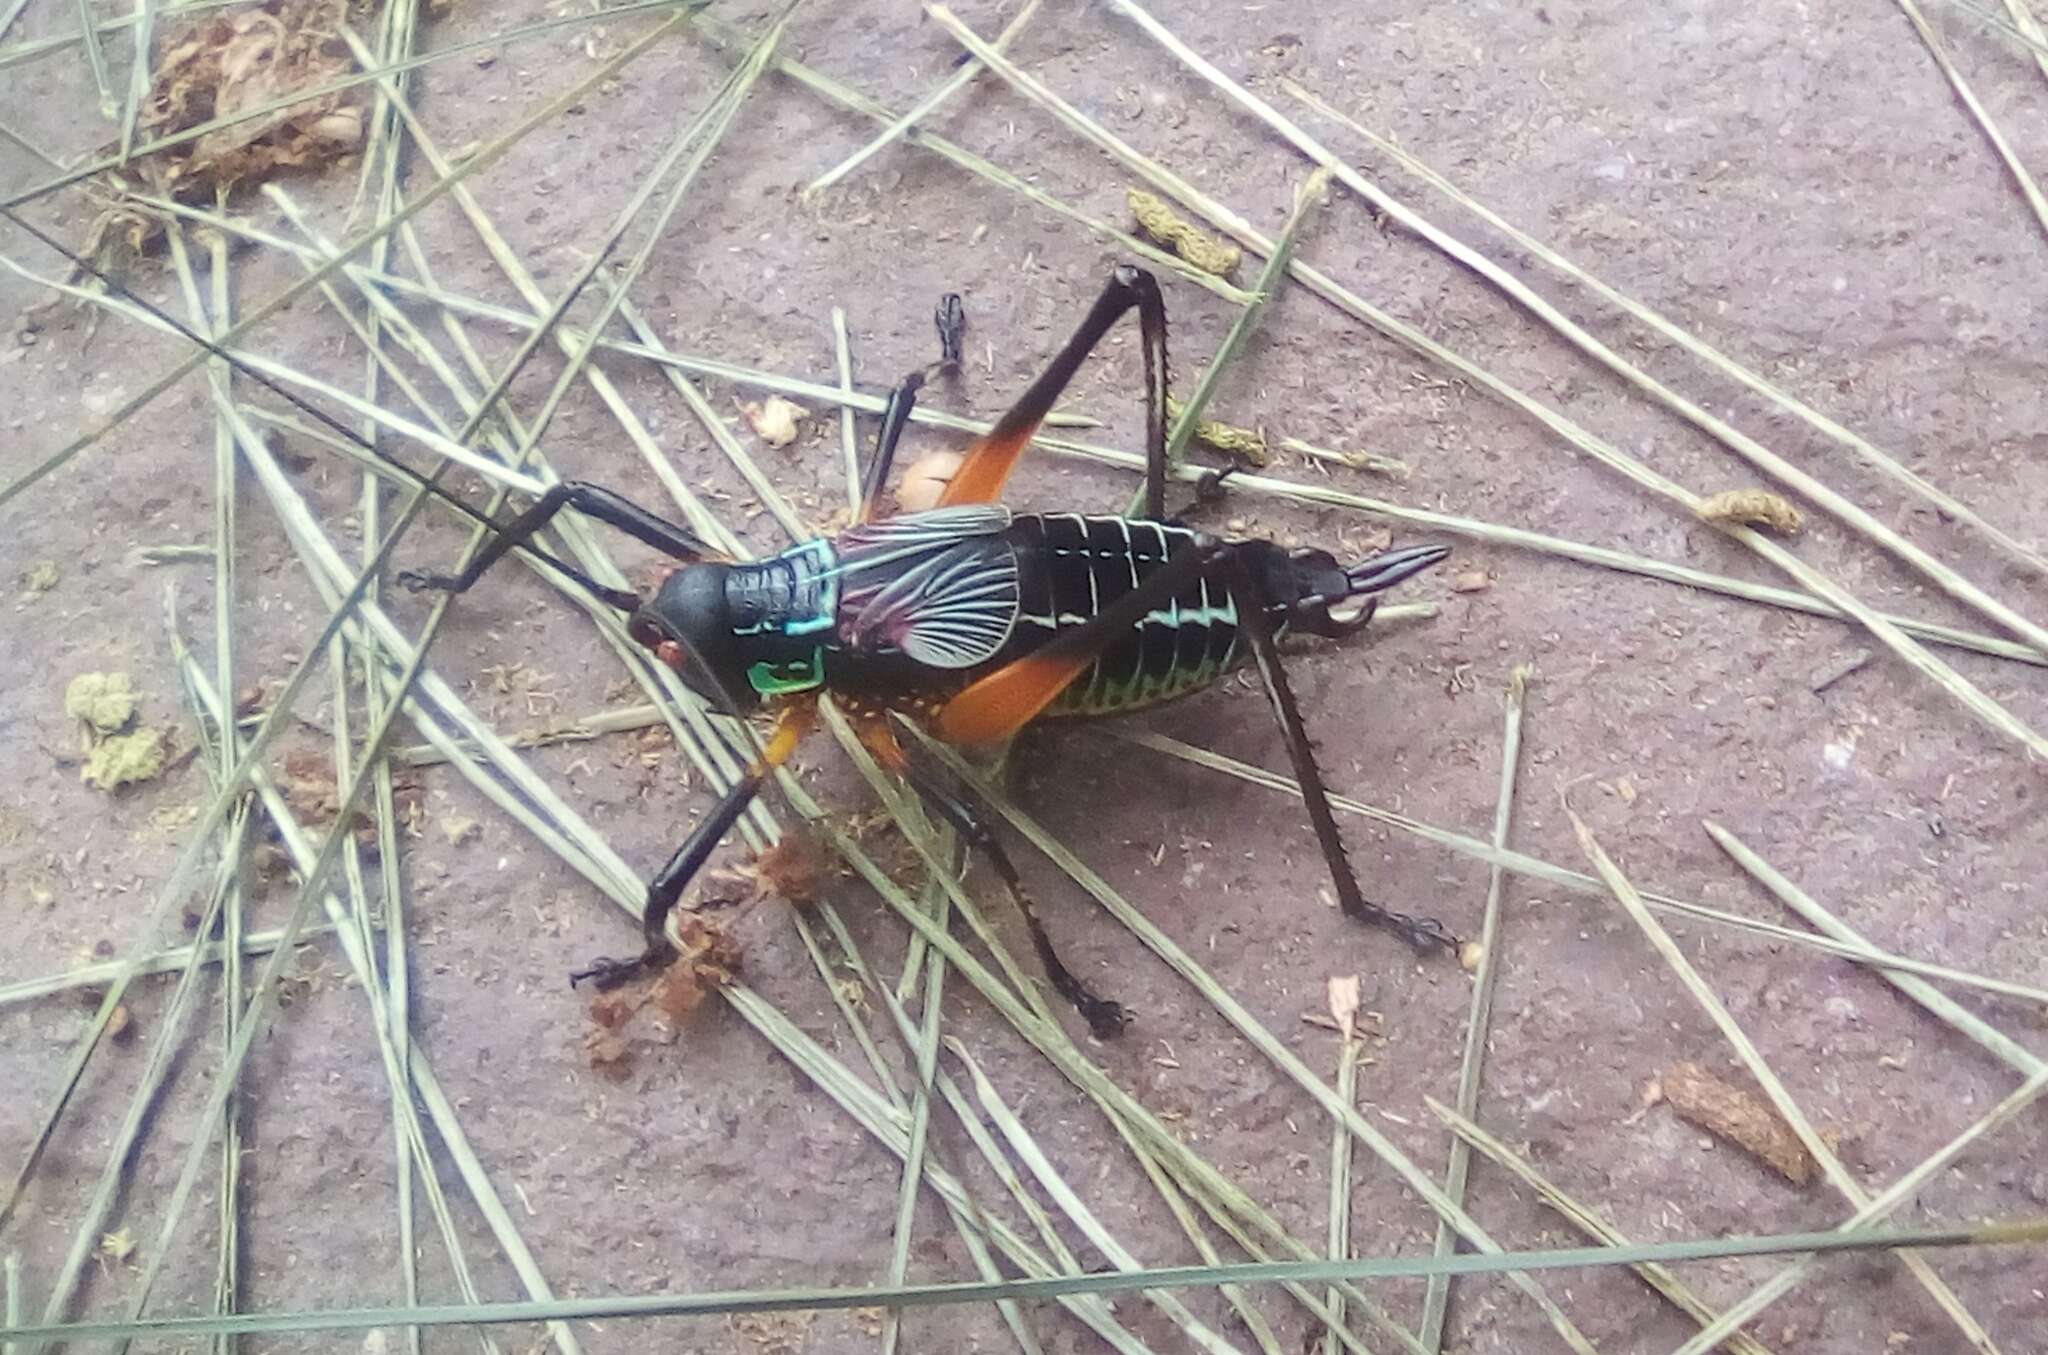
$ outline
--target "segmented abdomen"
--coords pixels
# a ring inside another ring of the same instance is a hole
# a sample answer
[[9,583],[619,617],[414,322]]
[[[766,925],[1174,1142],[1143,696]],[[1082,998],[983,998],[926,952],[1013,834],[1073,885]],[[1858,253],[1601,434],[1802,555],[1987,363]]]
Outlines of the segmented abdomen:
[[[1017,552],[1020,602],[1017,624],[1006,650],[1013,655],[1034,649],[1065,629],[1079,626],[1126,594],[1196,538],[1192,531],[1171,525],[1107,516],[1019,514],[1004,534]],[[1112,642],[1097,661],[1058,697],[1046,715],[1097,715],[1121,712],[1181,696],[1213,681],[1241,657],[1237,603],[1221,579],[1203,576],[1151,611],[1142,624]]]

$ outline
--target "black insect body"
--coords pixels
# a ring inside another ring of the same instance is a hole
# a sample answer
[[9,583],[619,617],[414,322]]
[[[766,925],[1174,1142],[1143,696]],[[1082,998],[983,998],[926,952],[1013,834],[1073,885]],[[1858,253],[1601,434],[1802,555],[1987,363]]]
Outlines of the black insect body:
[[[999,505],[968,505],[896,517],[809,542],[761,562],[694,564],[673,572],[636,624],[635,634],[659,651],[666,642],[686,676],[707,669],[719,686],[751,702],[821,690],[884,707],[936,707],[978,678],[1037,652],[1064,632],[1084,625],[1205,538],[1179,524],[1111,516],[1012,513]],[[1043,716],[1097,716],[1127,712],[1197,691],[1250,658],[1236,593],[1220,560],[1199,571],[1104,648],[1083,673],[1054,694]],[[1389,552],[1347,572],[1326,552],[1238,542],[1277,635],[1293,628],[1334,638],[1362,628],[1380,591],[1444,557],[1436,546]],[[1337,620],[1329,606],[1358,596],[1367,600],[1356,616]]]
[[[778,723],[761,756],[649,885],[641,956],[600,963],[586,974],[609,986],[673,960],[667,920],[685,886],[806,730],[818,695],[829,692],[876,754],[989,858],[1022,909],[1049,978],[1103,1036],[1122,1029],[1124,1009],[1093,992],[1061,964],[979,802],[915,740],[899,740],[889,717],[909,718],[944,743],[997,743],[1039,717],[1113,715],[1188,695],[1247,662],[1257,665],[1282,728],[1313,826],[1346,913],[1394,929],[1420,948],[1451,940],[1439,924],[1390,912],[1365,900],[1349,864],[1274,641],[1288,631],[1339,638],[1364,628],[1382,592],[1445,558],[1439,546],[1389,551],[1347,568],[1326,552],[1215,538],[1170,520],[1165,511],[1165,314],[1156,280],[1138,268],[1122,267],[1057,358],[987,435],[970,447],[935,510],[879,519],[870,516],[925,371],[895,389],[865,481],[861,519],[834,538],[809,541],[763,561],[724,561],[686,531],[597,486],[572,481],[556,486],[492,538],[459,577],[401,574],[407,585],[462,591],[565,506],[610,523],[682,561],[649,600],[607,589],[598,594],[630,614],[629,630],[701,694],[736,714],[768,708]],[[1047,411],[1092,347],[1123,313],[1139,310],[1147,377],[1147,485],[1144,517],[1014,513],[997,502],[1009,473]],[[941,367],[957,364],[961,319],[957,297],[940,306]]]

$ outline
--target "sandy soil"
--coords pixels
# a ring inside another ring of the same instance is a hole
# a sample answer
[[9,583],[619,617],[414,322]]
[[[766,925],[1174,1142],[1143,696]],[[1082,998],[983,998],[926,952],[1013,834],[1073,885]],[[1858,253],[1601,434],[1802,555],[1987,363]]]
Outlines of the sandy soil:
[[[1485,248],[1632,359],[1806,468],[2021,612],[2048,620],[2048,584],[1761,400],[1621,320],[1279,90],[1289,76],[1397,139],[1503,214],[1918,469],[2037,550],[2048,549],[2043,229],[1895,6],[1193,6],[1169,17],[1179,35],[1443,224]],[[1518,664],[1535,665],[1512,845],[1583,868],[1561,794],[1640,885],[1775,923],[1791,920],[1705,836],[1710,817],[1749,843],[1875,943],[2018,983],[2048,975],[2040,880],[2048,863],[2039,766],[1866,636],[1845,625],[1500,547],[1460,544],[1455,565],[1408,590],[1442,614],[1363,644],[1305,648],[1292,669],[1335,789],[1442,827],[1483,836],[1499,779],[1502,690]],[[894,1227],[900,1167],[726,1006],[709,1003],[679,1032],[634,1026],[628,1066],[592,1068],[586,1003],[562,976],[592,955],[627,948],[624,919],[518,824],[445,768],[421,775],[421,833],[403,852],[418,1042],[557,1295],[875,1281]],[[970,371],[937,405],[991,417],[1062,339],[1121,255],[1111,244],[914,148],[893,148],[813,205],[797,191],[870,134],[864,123],[769,75],[748,102],[633,292],[672,347],[821,381],[832,374],[831,307],[845,307],[868,390],[927,360],[932,301],[965,297]],[[204,563],[153,567],[135,547],[209,541],[213,516],[211,413],[187,380],[0,514],[0,981],[56,972],[144,937],[142,918],[210,789],[198,762],[115,797],[81,785],[64,683],[77,671],[125,669],[144,692],[142,717],[187,745],[161,598],[176,589],[184,630],[211,634]],[[1424,1099],[1453,1097],[1471,981],[1455,964],[1420,962],[1317,901],[1328,887],[1292,802],[1078,727],[1034,734],[1016,756],[1016,799],[1192,953],[1319,1074],[1339,1053],[1315,1023],[1333,975],[1358,974],[1376,1018],[1358,1095],[1370,1124],[1433,1174],[1447,1142]],[[1479,1119],[1636,1239],[1830,1228],[1852,1212],[1825,1183],[1795,1188],[1645,1090],[1676,1060],[1735,1076],[1733,1054],[1618,906],[1510,876]],[[1230,374],[1214,408],[1280,434],[1402,457],[1404,483],[1286,458],[1274,473],[1782,583],[1741,547],[1292,286]],[[299,956],[246,1090],[243,1304],[255,1309],[397,1302],[391,1114],[361,995],[330,943]],[[1673,921],[1683,950],[1872,1193],[1940,1148],[2021,1079],[1873,975],[1797,945]],[[1296,1233],[1321,1245],[1331,1132],[1317,1105],[1058,871],[1017,850],[1072,963],[1137,1012],[1124,1039],[1087,1051]],[[1419,242],[1339,194],[1305,233],[1300,255],[1696,492],[1759,484],[1759,477]],[[1271,232],[1306,163],[1106,7],[1051,0],[1014,48],[1017,59],[1116,132]],[[675,130],[711,98],[725,67],[686,35],[524,142],[475,192],[551,294],[568,280]],[[0,472],[10,478],[92,425],[180,355],[179,341],[68,309],[0,276]],[[616,701],[620,667],[558,595],[510,570],[455,608],[434,664],[502,732]],[[945,1022],[1105,1224],[1148,1265],[1197,1258],[1102,1116],[957,980]],[[38,1313],[156,1032],[168,983],[150,980],[131,1001],[138,1038],[93,1062],[0,1247],[23,1256],[29,1312]],[[710,800],[679,755],[631,735],[535,751],[529,762],[636,869],[650,872]],[[617,20],[456,57],[417,74],[417,97],[443,148],[498,133],[647,29]],[[1834,1261],[1750,1329],[1779,1351],[1967,1349],[1956,1327],[1895,1261]],[[950,71],[957,48],[914,5],[805,6],[789,48],[901,109]],[[934,125],[1089,213],[1121,221],[1128,178],[989,76]],[[118,1312],[132,1292],[208,1088],[216,1017],[202,1017],[180,1054],[108,1230],[142,1248],[93,1269],[84,1311]],[[244,684],[282,678],[316,634],[325,610],[252,482],[242,484],[237,671]],[[1900,1222],[2048,1211],[2048,1126],[2037,1109],[1939,1173]],[[11,1175],[91,1007],[74,993],[0,1009],[0,1143]],[[1484,866],[1357,818],[1345,824],[1375,898],[1477,929]],[[761,548],[780,543],[708,436],[651,367],[602,363],[680,473]],[[878,1346],[867,1316],[791,1325],[608,1322],[578,1328],[585,1350],[864,1351]],[[1955,10],[1931,14],[2022,161],[2048,170],[2048,85],[2026,56]],[[62,159],[108,136],[75,50],[0,74],[0,121]],[[747,980],[830,1052],[866,1066],[780,904],[742,926]],[[2003,1350],[2048,1349],[2042,1255],[1978,1250],[1932,1263]],[[1986,629],[1921,578],[1813,510],[1796,554],[1887,611]],[[1602,1351],[1665,1351],[1692,1327],[1624,1274],[1575,1272],[1545,1285]],[[661,489],[586,385],[563,406],[543,450],[561,471],[660,502]],[[1261,696],[1238,683],[1134,723],[1268,768],[1285,765]],[[1447,1349],[1495,1353],[1563,1348],[1535,1307],[1505,1283],[1458,1285]],[[1352,1203],[1360,1253],[1418,1252],[1435,1219],[1383,1166],[1361,1151]],[[817,522],[843,500],[836,416],[779,452],[736,429],[783,492]],[[1385,530],[1358,515],[1240,493],[1221,511],[1231,528],[1360,552]],[[328,308],[307,300],[250,346],[354,386],[361,353]],[[1508,1246],[1575,1245],[1578,1235],[1490,1167],[1475,1167],[1470,1208]],[[1138,351],[1124,332],[1083,372],[1068,401],[1137,445]],[[1047,456],[1020,475],[1018,505],[1103,510],[1126,500],[1124,473]],[[516,304],[502,276],[454,213],[423,215],[432,265],[447,288]],[[1218,298],[1168,279],[1176,383],[1185,391],[1232,318]],[[210,1301],[215,1178],[180,1235],[153,1308]],[[1940,650],[2023,722],[2048,729],[2040,667]],[[913,1313],[906,1349],[1003,1349],[1014,1343],[985,1307]],[[333,530],[353,508],[357,472],[309,441],[281,443]],[[893,975],[907,932],[851,880],[832,891],[865,954]],[[929,1196],[919,1205],[911,1275],[971,1274],[957,1235]],[[524,1294],[458,1182],[448,1180],[479,1290]],[[843,822],[875,808],[829,744],[807,748],[805,779]],[[429,49],[546,17],[546,6],[468,6],[425,29]],[[1959,1000],[2047,1058],[2041,1010],[1957,989]],[[1704,1263],[1686,1277],[1716,1304],[1731,1303],[1781,1262]],[[321,758],[333,692],[318,679],[282,749]],[[345,225],[352,173],[296,181],[332,237]],[[244,307],[297,276],[268,252],[237,254]],[[1048,1304],[1028,1316],[1048,1352],[1095,1349],[1098,1339]],[[72,242],[92,208],[74,191],[26,209]],[[1261,1300],[1281,1350],[1320,1331],[1283,1295]],[[292,894],[251,862],[252,926],[275,925]],[[459,536],[427,520],[399,549],[405,561],[439,565]],[[76,11],[32,2],[8,41],[71,31]],[[1188,1338],[1137,1299],[1117,1311],[1155,1350]],[[445,1251],[423,1223],[422,1293],[455,1295]],[[0,192],[42,183],[50,169],[0,143]],[[512,406],[530,416],[560,361],[551,351],[515,384]],[[1243,1350],[1258,1347],[1212,1295],[1190,1306]],[[182,314],[173,277],[147,267],[133,285]],[[933,1123],[942,1159],[977,1155],[958,1124]],[[246,1349],[337,1349],[359,1336],[250,1341]],[[8,255],[46,273],[53,257],[8,230]],[[1417,1283],[1375,1289],[1411,1325]],[[1023,1222],[978,1166],[990,1211]],[[474,331],[493,361],[512,351],[503,331]]]

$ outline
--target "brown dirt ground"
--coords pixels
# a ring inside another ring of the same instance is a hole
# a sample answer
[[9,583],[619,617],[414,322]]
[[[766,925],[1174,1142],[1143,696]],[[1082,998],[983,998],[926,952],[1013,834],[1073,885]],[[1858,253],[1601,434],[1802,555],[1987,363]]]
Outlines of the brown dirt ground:
[[[1170,19],[1184,39],[1279,102],[1289,75],[1400,139],[1489,204],[1903,458],[2037,548],[2048,548],[2048,434],[2040,230],[1897,7],[1551,4],[1186,7]],[[1884,653],[1817,694],[1813,675],[1869,641],[1845,626],[1513,551],[1462,546],[1457,566],[1493,575],[1484,592],[1417,584],[1443,615],[1294,666],[1335,789],[1481,836],[1491,821],[1507,673],[1536,664],[1514,846],[1577,867],[1561,789],[1639,884],[1781,922],[1698,827],[1717,818],[1883,946],[2018,981],[2048,975],[2042,772]],[[431,830],[405,853],[420,1040],[557,1294],[871,1282],[879,1275],[895,1215],[898,1165],[720,1004],[665,1042],[642,1024],[623,1081],[597,1076],[565,969],[631,942],[614,909],[445,769],[424,778],[427,815],[480,820],[459,846]],[[933,298],[958,289],[970,312],[970,374],[936,402],[987,417],[1021,388],[1094,294],[1115,250],[916,149],[893,149],[813,207],[795,193],[870,131],[772,75],[748,104],[634,293],[673,347],[829,380],[831,306],[847,309],[866,388],[926,360]],[[190,380],[0,515],[6,642],[0,656],[0,980],[50,974],[101,944],[124,948],[180,845],[174,815],[208,793],[197,765],[115,798],[81,787],[61,693],[74,671],[134,671],[150,722],[184,730],[159,603],[176,586],[191,635],[211,626],[204,566],[141,567],[132,547],[209,539],[212,437],[202,387]],[[1325,874],[1289,802],[1076,728],[1026,741],[1014,792],[1319,1071],[1334,1068],[1335,1038],[1307,1022],[1332,975],[1357,972],[1382,1022],[1359,1093],[1375,1125],[1432,1171],[1446,1149],[1422,1099],[1452,1097],[1470,983],[1317,904]],[[1511,877],[1480,1119],[1639,1239],[1831,1227],[1849,1212],[1825,1186],[1794,1188],[1640,1097],[1674,1060],[1732,1070],[1728,1050],[1614,903]],[[1223,389],[1217,412],[1324,444],[1372,447],[1415,465],[1405,485],[1336,470],[1335,485],[1762,579],[1765,567],[1499,405],[1289,288]],[[245,1304],[260,1308],[395,1302],[393,1164],[383,1079],[337,953],[317,945],[249,1073]],[[1680,941],[1867,1188],[1880,1189],[2013,1089],[2013,1072],[1847,963],[1694,923]],[[1305,1238],[1322,1236],[1330,1144],[1326,1119],[1191,991],[1041,860],[1019,852],[1069,959],[1138,1011],[1127,1037],[1089,1052]],[[1750,485],[1756,475],[1534,326],[1483,285],[1340,195],[1309,229],[1301,255],[1701,492]],[[1304,164],[1104,7],[1050,0],[1015,53],[1073,101],[1270,231]],[[476,185],[500,229],[555,289],[724,69],[688,38],[667,42]],[[618,675],[580,615],[512,571],[456,607],[434,662],[506,730],[599,705]],[[10,477],[88,426],[178,354],[175,341],[63,308],[0,334],[0,472]],[[1627,351],[2034,617],[2048,618],[2048,588],[1845,455],[1501,247],[1502,258]],[[1068,1177],[1147,1264],[1193,1260],[1186,1242],[1096,1113],[957,982],[946,1017]],[[1895,1262],[1835,1261],[1752,1329],[1784,1352],[1961,1351],[1962,1338]],[[151,980],[133,1002],[144,1039],[100,1056],[0,1249],[20,1251],[35,1312],[119,1117],[168,986]],[[652,870],[706,796],[617,738],[534,753],[532,764],[637,867]],[[418,98],[443,147],[488,137],[594,64],[575,29],[423,70]],[[955,48],[912,4],[805,7],[791,49],[900,109],[948,72]],[[1122,220],[1122,172],[988,77],[936,125],[1086,210]],[[282,676],[324,616],[267,506],[245,485],[238,629],[247,679]],[[2048,1210],[2048,1123],[2036,1109],[1938,1175],[1900,1220],[1950,1220]],[[10,1174],[89,1008],[69,996],[0,1010],[0,1141]],[[1472,862],[1354,820],[1345,829],[1374,896],[1475,929],[1487,878]],[[2048,171],[2048,85],[2023,55],[1945,6],[1933,17],[2023,160]],[[2048,1349],[2041,1253],[1940,1255],[1936,1268],[2009,1352]],[[0,74],[0,121],[65,157],[107,136],[74,51]],[[769,908],[746,925],[747,978],[828,1049],[859,1058],[782,910]],[[1624,1275],[1581,1272],[1546,1283],[1603,1351],[1668,1351],[1688,1327]],[[147,1245],[181,1156],[211,1055],[189,1044],[115,1220]],[[1885,609],[1961,622],[1926,584],[1817,516],[1798,553]],[[554,466],[657,501],[657,486],[584,387],[547,435]],[[1268,767],[1284,757],[1257,693],[1233,686],[1141,723]],[[1447,1348],[1489,1353],[1561,1348],[1540,1314],[1505,1284],[1460,1284]],[[745,499],[695,421],[649,368],[605,363],[686,477]],[[1362,1252],[1426,1250],[1433,1218],[1364,1153],[1352,1206]],[[814,419],[795,448],[761,455],[776,482],[822,519],[840,491],[836,419]],[[586,1349],[766,1350],[775,1334],[707,1322],[584,1327]],[[256,346],[351,383],[361,360],[329,311],[302,302]],[[1125,335],[1084,371],[1069,401],[1136,446],[1137,345]],[[1017,482],[1017,504],[1105,509],[1130,492],[1122,473],[1045,457]],[[1576,1243],[1526,1192],[1479,1166],[1471,1208],[1509,1246]],[[1373,524],[1241,495],[1226,511],[1253,531],[1363,549]],[[510,298],[461,221],[436,209],[423,226],[447,286]],[[2048,726],[2048,683],[2039,669],[1946,651],[1957,668],[2038,728]],[[1167,282],[1182,390],[1230,320],[1214,296]],[[203,1204],[153,1302],[180,1312],[212,1293],[212,1210]],[[991,1310],[913,1314],[907,1349],[1000,1349],[1010,1343]],[[905,929],[850,881],[837,890],[863,947],[894,972]],[[969,1275],[957,1237],[929,1198],[918,1217],[913,1276]],[[561,7],[463,6],[426,27],[430,47],[488,34]],[[1469,239],[1492,238],[1304,111],[1305,125]],[[308,447],[302,487],[332,523],[349,510],[355,472]],[[473,1209],[456,1207],[486,1296],[522,1296]],[[872,808],[821,739],[803,765],[838,812]],[[811,1353],[874,1349],[862,1321],[827,1315],[789,1339]],[[1964,1003],[2047,1057],[2041,1011],[1964,994]],[[1731,1302],[1778,1262],[1688,1266],[1710,1300]],[[1048,1351],[1093,1349],[1095,1339],[1049,1305],[1031,1313]],[[295,184],[335,236],[353,175]],[[275,259],[241,256],[244,306],[294,276]],[[68,31],[73,7],[37,0],[8,39]],[[73,241],[90,211],[62,194],[31,211]],[[0,191],[39,183],[48,169],[0,145]],[[1263,1305],[1290,1352],[1314,1329],[1279,1295]],[[458,538],[431,521],[400,552],[440,563]],[[1133,1300],[1118,1309],[1159,1350],[1184,1338]],[[111,1312],[129,1290],[119,1264],[92,1279],[90,1309]],[[17,599],[14,576],[43,558],[60,565],[54,590]],[[422,1243],[423,1294],[454,1295],[439,1243]],[[513,392],[530,414],[557,369],[550,353]],[[338,1349],[354,1336],[249,1342],[249,1349]],[[179,310],[169,274],[143,271],[137,290]],[[635,18],[596,36],[600,56],[644,30]],[[0,278],[0,316],[40,298]],[[50,256],[10,233],[7,252],[47,271]],[[317,682],[301,713],[324,727],[330,688]],[[1379,1290],[1410,1321],[1420,1285]],[[986,34],[1004,17],[979,0],[961,9]],[[254,921],[273,922],[290,890],[269,887]],[[1192,1307],[1253,1348],[1206,1295]],[[973,1150],[941,1116],[947,1161]],[[486,670],[526,664],[501,694]]]

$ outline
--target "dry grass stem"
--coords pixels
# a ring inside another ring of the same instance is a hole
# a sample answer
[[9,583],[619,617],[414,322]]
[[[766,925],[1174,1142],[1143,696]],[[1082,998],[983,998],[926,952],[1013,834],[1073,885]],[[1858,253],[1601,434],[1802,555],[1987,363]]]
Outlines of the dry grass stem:
[[[1696,513],[1700,497],[1414,328],[1375,307],[1315,269],[1296,260],[1291,271],[1303,285],[1407,347],[1436,361],[1526,412],[1581,451],[1689,513]],[[1831,579],[1751,528],[1731,526],[1721,529],[1825,601],[1853,617],[1910,666],[1941,687],[1981,721],[2042,760],[2048,760],[2048,739]],[[1239,216],[1128,146],[996,52],[942,6],[926,6],[937,22],[1019,91],[1080,134],[1211,222],[1261,254],[1270,254],[1274,245]],[[1819,501],[1833,492],[1801,479],[1801,492]],[[1988,604],[2022,626],[2032,625],[1991,599]]]
[[[1629,1239],[1588,1205],[1579,1202],[1538,1172],[1534,1165],[1468,1117],[1426,1096],[1428,1107],[1454,1132],[1459,1142],[1470,1146],[1528,1186],[1550,1207],[1598,1244],[1618,1248],[1633,1245]],[[1716,1314],[1669,1266],[1653,1262],[1639,1264],[1632,1268],[1645,1283],[1703,1326],[1715,1320]],[[1742,1331],[1728,1336],[1723,1347],[1731,1355],[1773,1355],[1769,1348]]]
[[[1489,1036],[1492,1002],[1500,967],[1500,914],[1505,874],[1499,862],[1491,864],[1479,938],[1479,954],[1460,1065],[1456,1095],[1457,1111],[1468,1118],[1476,1114],[1484,1053]],[[1495,850],[1505,850],[1511,828],[1528,686],[1534,672],[1530,665],[1520,665],[1511,671],[1506,694],[1500,776],[1491,841]],[[1423,1344],[1433,1352],[1440,1350],[1449,1294],[1448,1277],[1433,1277],[1427,1285],[1420,1334]],[[1444,1191],[1453,1200],[1463,1204],[1470,1153],[1462,1140],[1453,1139],[1446,1168]],[[1447,1257],[1455,1249],[1455,1235],[1439,1223],[1433,1254]]]
[[[1936,1017],[1985,1048],[2020,1073],[2030,1076],[2048,1067],[2048,1063],[1916,975],[1878,967],[1879,975]],[[1875,952],[1875,947],[1863,936],[1838,919],[1731,832],[1714,821],[1703,821],[1703,828],[1735,862],[1789,908],[1837,942]]]
[[[1581,847],[1616,899],[1731,1047],[1797,1141],[1839,1194],[1860,1211],[1873,1204],[1870,1194],[1838,1158],[1726,1006],[1648,910],[1639,894],[1600,846],[1583,820],[1566,808]],[[1695,1078],[1693,1087],[1703,1094],[1692,1103],[1698,1112],[1712,1105],[1717,1131],[1733,1137],[1794,1179],[1803,1179],[1803,1166],[1787,1151],[1770,1122],[1728,1096],[1725,1091],[1707,1087]],[[1999,1347],[1948,1286],[1916,1252],[1899,1252],[1899,1260],[1955,1324],[1971,1347],[1984,1355],[1998,1355]]]
[[[1952,60],[1941,40],[1928,23],[1913,0],[1896,0],[1943,74],[1987,139],[2017,186],[2044,233],[2048,235],[2048,200]],[[2043,64],[2044,73],[2048,73],[2048,61],[2037,51],[2036,56]]]
[[[1919,572],[1961,604],[1976,610],[2048,656],[2048,631],[2006,605],[1858,505],[1629,362],[1499,265],[1394,199],[1257,96],[1250,93],[1172,35],[1133,0],[1112,0],[1113,5],[1168,51],[1380,211],[1486,281],[1591,358],[1773,478],[1800,494]],[[2030,747],[2048,758],[2048,742],[2035,737]],[[1912,0],[1898,0],[1912,14]]]
[[[973,80],[983,69],[979,62],[968,61],[907,112],[892,120],[866,144],[828,171],[812,180],[803,191],[803,198],[808,199],[835,185],[875,155],[902,137]],[[993,43],[998,50],[1005,50],[1036,14],[1040,0],[1026,0]]]
[[1318,113],[1352,131],[1402,167],[1548,265],[1693,354],[1716,371],[1732,379],[1850,451],[1866,465],[1902,485],[1943,512],[1967,524],[2015,560],[2039,573],[2048,574],[2048,557],[2016,539],[1866,439],[1771,382],[1649,306],[1620,291],[1496,213],[1400,145],[1372,131],[1290,79],[1282,87]]

